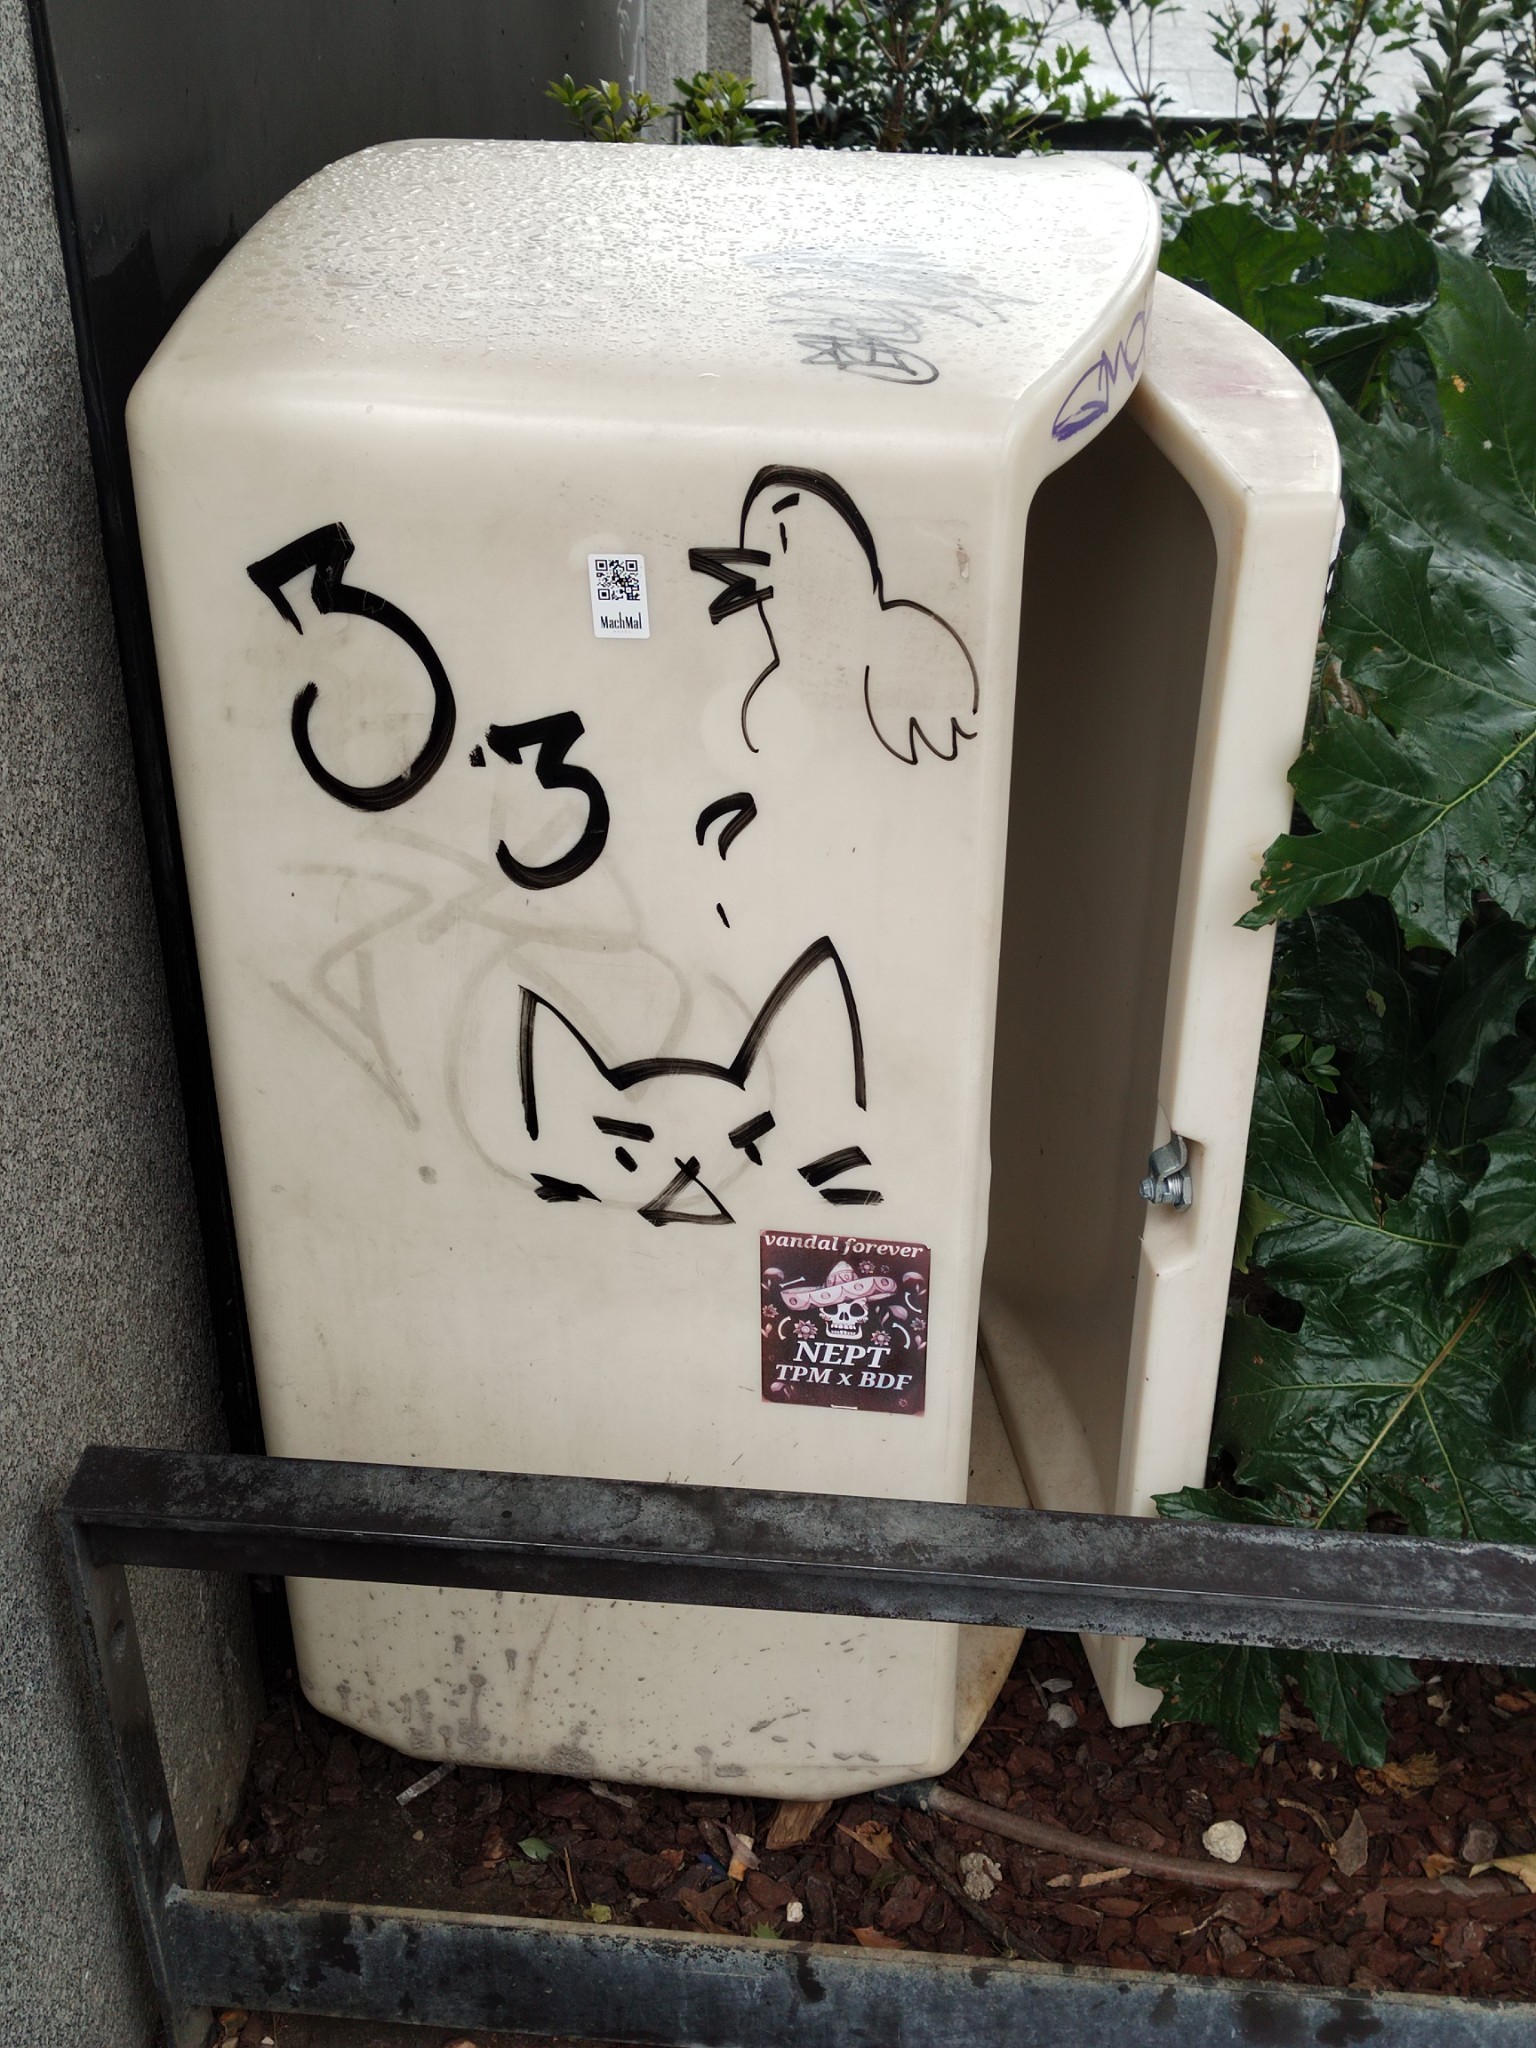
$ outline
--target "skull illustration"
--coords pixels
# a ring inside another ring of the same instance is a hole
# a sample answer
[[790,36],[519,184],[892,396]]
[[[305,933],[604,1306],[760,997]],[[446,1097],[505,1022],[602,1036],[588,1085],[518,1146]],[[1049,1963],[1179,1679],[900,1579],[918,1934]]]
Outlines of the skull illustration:
[[859,1338],[869,1312],[867,1301],[845,1301],[820,1309],[827,1337],[842,1340],[855,1340]]

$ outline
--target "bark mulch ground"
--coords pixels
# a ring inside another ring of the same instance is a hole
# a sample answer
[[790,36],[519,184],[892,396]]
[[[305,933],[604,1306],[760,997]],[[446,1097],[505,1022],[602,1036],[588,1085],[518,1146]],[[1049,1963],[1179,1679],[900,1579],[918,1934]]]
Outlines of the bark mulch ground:
[[[1300,1888],[1271,1898],[1237,1888],[1200,1889],[1024,1848],[993,1833],[859,1797],[834,1804],[805,1843],[768,1849],[775,1802],[583,1783],[521,1772],[459,1767],[407,1806],[396,1799],[427,1767],[321,1717],[296,1693],[260,1726],[240,1816],[213,1861],[211,1887],[272,1897],[349,1900],[782,1939],[845,1943],[1368,1989],[1536,1999],[1536,1895],[1513,1874],[1469,1884],[1471,1864],[1536,1851],[1536,1693],[1492,1668],[1419,1666],[1426,1685],[1389,1705],[1390,1757],[1380,1773],[1351,1769],[1299,1711],[1253,1767],[1234,1759],[1202,1728],[1109,1728],[1075,1637],[1031,1634],[989,1719],[945,1785],[988,1804],[1136,1849],[1200,1858],[1211,1822],[1233,1819],[1247,1832],[1242,1866],[1301,1873]],[[238,2014],[223,2016],[210,2042],[246,2048],[506,2047],[511,2038]],[[750,1838],[758,1865],[732,1880],[733,1836]]]

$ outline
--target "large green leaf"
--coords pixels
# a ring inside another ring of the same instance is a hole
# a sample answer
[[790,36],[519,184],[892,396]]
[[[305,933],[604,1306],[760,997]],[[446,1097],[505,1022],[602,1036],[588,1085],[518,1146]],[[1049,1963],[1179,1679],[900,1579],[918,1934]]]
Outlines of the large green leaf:
[[1373,1513],[1395,1514],[1420,1533],[1452,1537],[1488,1536],[1485,1506],[1497,1494],[1500,1523],[1518,1518],[1526,1541],[1536,1540],[1536,1447],[1513,1436],[1536,1340],[1526,1303],[1508,1275],[1499,1274],[1453,1296],[1423,1278],[1314,1298],[1298,1332],[1280,1330],[1254,1316],[1238,1317],[1231,1326],[1218,1435],[1236,1459],[1236,1482],[1287,1503],[1291,1519],[1329,1526],[1364,1527]]
[[1432,1034],[1427,1052],[1443,1085],[1471,1077],[1498,1041],[1516,1032],[1518,1021],[1527,1004],[1536,1003],[1536,989],[1529,976],[1530,934],[1520,926],[1501,918],[1474,931],[1437,979],[1430,1019]]
[[1253,1314],[1236,1315],[1229,1327],[1215,1442],[1232,1461],[1237,1489],[1263,1498],[1266,1512],[1313,1524],[1363,1527],[1374,1512],[1391,1512],[1422,1532],[1454,1536],[1487,1535],[1493,1506],[1501,1530],[1518,1524],[1536,1541],[1536,1444],[1522,1439],[1536,1346],[1529,1291],[1508,1271],[1458,1287],[1452,1278],[1465,1229],[1464,1183],[1432,1158],[1401,1202],[1386,1202],[1373,1187],[1369,1134],[1355,1117],[1337,1135],[1329,1130],[1319,1097],[1298,1078],[1268,1061],[1261,1074],[1250,1144],[1250,1178],[1282,1220],[1260,1235],[1254,1253],[1274,1287],[1304,1310],[1298,1328],[1282,1328]]
[[1297,1658],[1297,1675],[1305,1701],[1318,1724],[1319,1732],[1353,1761],[1377,1767],[1386,1760],[1389,1735],[1381,1706],[1385,1697],[1414,1689],[1419,1683],[1410,1665],[1401,1659],[1314,1651]]
[[1403,957],[1397,925],[1385,903],[1375,898],[1347,907],[1309,911],[1283,924],[1277,939],[1270,1012],[1275,1023],[1339,1048],[1344,1102],[1364,1117],[1380,1145],[1380,1133],[1425,1122],[1431,1072],[1410,965]]
[[1316,832],[1286,835],[1267,854],[1251,925],[1366,892],[1390,895],[1411,937],[1454,949],[1460,927],[1484,895],[1526,924],[1536,920],[1536,338],[1514,318],[1485,268],[1442,251],[1440,300],[1423,331],[1435,363],[1447,430],[1442,439],[1388,417],[1371,426],[1339,415],[1351,492],[1366,529],[1342,562],[1324,630],[1352,690],[1328,710],[1293,772],[1293,786]]
[[1264,294],[1268,287],[1291,284],[1302,266],[1320,258],[1325,244],[1322,230],[1307,222],[1277,227],[1244,205],[1225,203],[1199,209],[1186,217],[1176,236],[1164,244],[1161,259],[1162,271],[1198,289],[1264,332],[1268,332]]
[[1528,155],[1497,163],[1482,208],[1486,252],[1490,262],[1536,278],[1536,163]]
[[1403,224],[1389,230],[1333,228],[1326,232],[1320,258],[1289,285],[1270,285],[1257,294],[1264,332],[1287,354],[1329,383],[1351,407],[1373,401],[1382,372],[1395,353],[1413,343],[1437,296],[1439,270],[1436,246],[1414,226]]
[[1449,440],[1447,452],[1452,467],[1473,486],[1493,492],[1526,520],[1536,514],[1536,400],[1531,381],[1536,369],[1536,335],[1515,320],[1488,269],[1469,258],[1447,255],[1442,261],[1444,289],[1424,331],[1440,377],[1441,399]]
[[1471,1282],[1523,1253],[1536,1256],[1536,1077],[1512,1091],[1510,1123],[1487,1138],[1488,1165],[1466,1204],[1469,1228],[1451,1275],[1455,1285]]
[[1322,1735],[1355,1763],[1378,1767],[1387,1757],[1388,1733],[1382,1709],[1385,1697],[1412,1689],[1418,1682],[1410,1666],[1400,1659],[1159,1641],[1145,1645],[1134,1667],[1140,1681],[1162,1691],[1163,1698],[1154,1714],[1154,1725],[1192,1719],[1217,1728],[1233,1752],[1252,1763],[1263,1743],[1281,1732],[1281,1707],[1287,1682],[1295,1682]]
[[[1155,1722],[1196,1719],[1216,1727],[1233,1750],[1251,1761],[1262,1743],[1280,1731],[1280,1707],[1286,1683],[1296,1683],[1322,1734],[1356,1763],[1379,1764],[1385,1757],[1388,1737],[1381,1704],[1388,1695],[1408,1690],[1417,1682],[1410,1667],[1399,1659],[1334,1653],[1160,1642],[1149,1643],[1138,1656],[1135,1675],[1144,1683],[1164,1691]],[[1216,1489],[1189,1489],[1158,1497],[1159,1512],[1167,1518],[1269,1523],[1289,1519],[1276,1502]]]
[[1283,1657],[1265,1649],[1150,1641],[1137,1656],[1134,1672],[1144,1684],[1159,1689],[1164,1696],[1153,1716],[1154,1726],[1187,1719],[1216,1727],[1233,1752],[1252,1762],[1263,1742],[1278,1732],[1285,1673]]
[[1402,1282],[1440,1284],[1453,1266],[1459,1243],[1452,1210],[1454,1192],[1438,1165],[1423,1169],[1406,1200],[1391,1205],[1378,1199],[1372,1181],[1373,1142],[1363,1122],[1352,1116],[1341,1133],[1331,1133],[1318,1093],[1269,1057],[1262,1062],[1250,1129],[1248,1183],[1280,1220],[1262,1233],[1253,1252],[1278,1288],[1305,1305],[1317,1298],[1326,1305]]
[[1433,1080],[1428,1132],[1436,1147],[1462,1171],[1473,1172],[1483,1163],[1477,1150],[1517,1118],[1513,1092],[1536,1057],[1536,1039],[1520,1027],[1536,1021],[1536,989],[1528,977],[1530,934],[1522,927],[1501,918],[1474,930],[1438,978],[1425,1014],[1431,1034],[1427,1048]]
[[1164,250],[1161,267],[1244,318],[1297,362],[1333,386],[1351,406],[1375,401],[1385,369],[1415,338],[1433,304],[1438,284],[1438,252],[1427,236],[1406,223],[1390,230],[1333,228],[1325,231],[1308,222],[1276,224],[1240,205],[1222,204],[1191,212]]

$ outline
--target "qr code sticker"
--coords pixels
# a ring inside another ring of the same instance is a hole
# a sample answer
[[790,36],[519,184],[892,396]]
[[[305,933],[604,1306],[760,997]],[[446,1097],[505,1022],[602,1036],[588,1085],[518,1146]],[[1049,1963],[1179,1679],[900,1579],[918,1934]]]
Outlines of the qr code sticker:
[[639,604],[642,600],[640,560],[637,556],[593,557],[593,572],[598,602]]
[[589,555],[588,560],[593,631],[597,637],[649,638],[649,627],[644,557],[639,555]]

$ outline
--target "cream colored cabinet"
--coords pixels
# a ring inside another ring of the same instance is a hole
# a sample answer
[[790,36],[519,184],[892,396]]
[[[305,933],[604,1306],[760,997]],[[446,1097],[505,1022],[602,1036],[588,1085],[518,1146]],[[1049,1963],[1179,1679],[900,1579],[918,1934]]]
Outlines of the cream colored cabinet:
[[[312,178],[245,237],[181,317],[130,401],[134,477],[263,1415],[273,1453],[952,1500],[1147,1509],[1150,1490],[1201,1476],[1268,944],[1234,929],[1263,843],[1283,821],[1337,496],[1332,439],[1300,380],[1239,324],[1155,277],[1157,210],[1133,179],[1093,163],[423,142],[371,150]],[[304,1687],[325,1711],[418,1755],[763,1794],[828,1796],[947,1768],[1006,1674],[1016,1635],[931,1625],[301,1581],[290,1587]],[[1194,1206],[1147,1209],[1136,1182],[1168,1127],[1189,1140]],[[1113,1707],[1135,1712],[1121,1652],[1103,1651]]]

